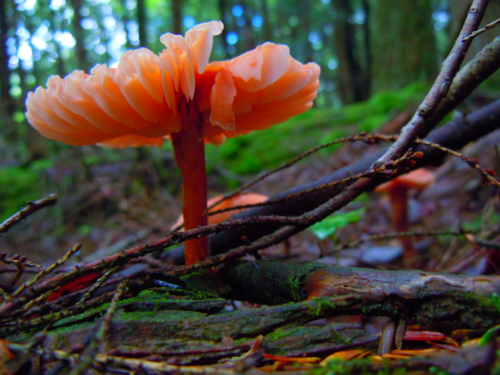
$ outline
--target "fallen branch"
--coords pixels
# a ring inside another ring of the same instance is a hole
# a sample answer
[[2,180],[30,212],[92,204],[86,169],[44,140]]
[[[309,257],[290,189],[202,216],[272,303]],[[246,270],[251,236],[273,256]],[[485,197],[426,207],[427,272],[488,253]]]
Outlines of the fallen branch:
[[[369,170],[371,165],[379,158],[382,152],[330,173],[316,180],[293,187],[269,198],[269,200],[277,200],[288,196],[295,195],[294,199],[289,199],[286,204],[279,204],[254,208],[235,215],[231,218],[231,222],[252,216],[257,217],[278,215],[283,216],[297,216],[306,214],[310,215],[313,210],[339,194],[345,189],[344,185],[337,185],[305,195],[299,194],[305,191],[359,174]],[[425,140],[453,150],[457,150],[499,128],[500,124],[500,101],[496,101],[464,117],[456,117],[445,125],[431,132]],[[250,228],[230,228],[223,233],[211,235],[210,240],[211,254],[220,254],[236,247],[246,245],[246,243],[255,241],[277,230],[280,226],[257,226]],[[446,154],[436,149],[426,146],[418,146],[416,152],[423,152],[423,157],[417,160],[415,165],[410,169],[415,169],[430,165],[436,166],[442,163]],[[372,188],[385,180],[374,181]],[[342,207],[349,202],[345,201],[338,207]],[[298,233],[294,229],[291,233]],[[353,197],[349,193],[347,197]]]
[[395,320],[402,319],[422,327],[447,332],[457,328],[488,329],[500,322],[500,312],[492,301],[492,293],[500,293],[500,276],[483,276],[471,277],[419,271],[383,271],[368,269],[328,266],[320,263],[283,263],[276,261],[257,261],[244,263],[230,269],[225,279],[232,289],[230,297],[265,304],[277,304],[337,296],[349,295],[361,302],[357,306],[352,305],[345,309],[339,309],[338,314],[359,314],[375,316],[388,316]]
[[52,194],[47,197],[34,202],[27,202],[28,206],[24,208],[12,216],[7,219],[2,223],[0,225],[0,237],[5,233],[6,233],[16,224],[20,221],[27,218],[28,216],[41,209],[50,206],[54,205],[58,202],[58,198],[56,194]]

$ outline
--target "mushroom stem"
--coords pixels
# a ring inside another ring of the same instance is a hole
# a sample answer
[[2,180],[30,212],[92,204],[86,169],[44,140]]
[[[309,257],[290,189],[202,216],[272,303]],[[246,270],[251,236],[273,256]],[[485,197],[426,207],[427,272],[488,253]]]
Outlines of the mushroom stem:
[[[187,104],[184,99],[179,98],[179,116],[181,117],[182,129],[180,132],[172,133],[171,137],[174,149],[175,159],[181,171],[183,180],[182,194],[183,200],[183,208],[184,226],[185,230],[196,228],[199,226],[204,226],[208,224],[207,213],[207,179],[205,161],[205,151],[203,127],[202,119],[194,101],[189,101]],[[208,236],[197,239],[190,240],[185,243],[185,257],[186,265],[190,265],[209,258]]]
[[[407,207],[408,201],[408,188],[404,186],[398,185],[391,189],[390,195],[390,199],[392,207],[392,217],[394,229],[398,232],[404,232],[408,231]],[[403,248],[403,261],[407,261],[417,256],[411,237],[399,237],[399,240]]]

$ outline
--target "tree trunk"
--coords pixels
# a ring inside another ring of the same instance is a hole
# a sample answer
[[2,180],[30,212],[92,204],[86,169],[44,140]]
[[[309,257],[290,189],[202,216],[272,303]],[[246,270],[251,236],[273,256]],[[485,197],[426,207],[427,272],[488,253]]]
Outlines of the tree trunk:
[[266,42],[272,41],[273,37],[272,36],[272,25],[271,14],[269,11],[268,1],[266,0],[261,0],[261,8],[262,12],[263,24],[264,38]]
[[81,24],[82,20],[81,11],[82,5],[83,7],[84,0],[70,0],[71,7],[73,8],[74,13],[72,23],[73,28],[72,32],[76,42],[76,57],[78,68],[83,70],[88,73],[90,67],[90,63],[87,58],[84,40],[85,37],[84,30]]
[[437,72],[436,49],[432,17],[432,0],[408,1],[379,0],[373,2],[372,23],[373,89],[377,92],[390,89],[399,89],[410,83],[418,81],[425,82],[431,82],[435,77]]
[[252,21],[250,17],[249,18],[249,13],[247,4],[245,0],[240,0],[240,4],[243,9],[243,15],[242,15],[245,20],[245,24],[242,28],[243,34],[244,44],[240,44],[243,49],[239,52],[243,53],[243,52],[251,50],[255,48],[257,44],[254,35],[252,28]]
[[147,48],[147,44],[148,44],[147,40],[146,23],[147,25],[146,7],[145,0],[137,0],[137,19],[139,39],[139,46],[142,47]]
[[182,3],[181,0],[172,0],[171,4],[172,22],[172,32],[175,34],[182,34],[182,11],[181,7]]
[[[56,41],[54,41],[55,49],[58,56],[57,61],[57,71],[59,76],[64,78],[67,73],[66,74],[66,69],[64,60],[62,56],[61,48],[60,44]],[[59,15],[58,13],[51,9],[51,18],[52,18],[51,22],[52,30],[50,31],[54,32],[56,28],[54,26]],[[62,32],[63,31],[65,26],[63,22],[58,22],[59,24],[59,28]]]
[[362,0],[362,6],[365,16],[365,20],[362,27],[363,31],[363,57],[364,65],[362,65],[364,73],[364,84],[367,96],[367,99],[371,95],[372,76],[372,63],[371,40],[370,30],[371,20],[371,12],[370,5],[368,0]]
[[296,5],[300,13],[300,28],[295,26],[294,30],[297,31],[305,32],[305,36],[303,34],[299,40],[303,40],[303,58],[302,56],[304,62],[314,61],[313,50],[311,42],[309,40],[309,34],[312,30],[310,17],[311,11],[311,3],[307,1],[299,1]]
[[9,29],[8,18],[7,14],[8,8],[6,0],[0,0],[0,94],[1,106],[0,110],[4,110],[9,117],[14,113],[15,106],[10,94],[10,75],[8,67],[8,63],[9,57],[7,51],[7,36]]
[[221,40],[223,44],[224,48],[224,56],[227,60],[228,56],[228,48],[229,46],[227,42],[227,30],[230,25],[226,18],[227,8],[227,4],[226,0],[218,0],[218,6],[220,18],[221,20],[224,24],[224,28],[222,31],[221,36]]
[[337,55],[339,66],[338,75],[340,95],[343,105],[355,102],[359,102],[367,99],[369,93],[364,82],[364,75],[361,70],[359,59],[360,54],[355,41],[355,31],[349,20],[353,15],[353,10],[349,0],[336,0],[332,3],[336,11],[336,16],[334,20],[335,34]]

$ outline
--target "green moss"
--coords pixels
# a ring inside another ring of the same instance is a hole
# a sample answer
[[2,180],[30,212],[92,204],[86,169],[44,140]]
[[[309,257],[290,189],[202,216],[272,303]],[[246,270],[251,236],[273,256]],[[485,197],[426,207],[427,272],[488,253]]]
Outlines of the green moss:
[[271,341],[276,341],[286,337],[292,336],[297,334],[298,333],[303,331],[303,327],[298,327],[290,329],[289,327],[284,327],[286,328],[279,328],[275,330],[266,336],[266,339],[273,340]]
[[189,288],[186,295],[191,299],[202,300],[218,298],[219,296],[219,288],[217,284],[220,280],[209,275],[203,272],[195,272],[181,278],[186,284]]
[[2,193],[0,196],[0,221],[10,216],[26,205],[27,201],[32,201],[40,199],[44,195],[42,191],[40,181],[44,171],[51,167],[51,161],[46,159],[42,159],[31,164],[29,168],[15,167],[4,167],[0,168],[0,190]]
[[[309,306],[309,308],[313,311],[314,315],[320,317],[320,316],[324,316],[329,310],[333,310],[337,307],[333,304],[326,298],[325,298],[316,297],[311,300],[316,303],[316,306]],[[329,297],[333,297],[335,296],[331,296]]]
[[153,311],[149,312],[139,311],[119,314],[119,318],[125,321],[158,322],[158,323],[167,321],[172,324],[175,324],[175,322],[182,322],[199,318],[206,316],[207,315],[202,313],[189,311],[169,310],[163,310],[161,311]]

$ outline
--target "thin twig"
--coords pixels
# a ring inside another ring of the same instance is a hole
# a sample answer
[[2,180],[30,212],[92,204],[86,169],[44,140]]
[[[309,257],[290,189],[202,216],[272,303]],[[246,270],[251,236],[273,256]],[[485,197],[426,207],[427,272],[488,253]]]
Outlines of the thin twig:
[[95,283],[82,297],[75,305],[76,306],[80,305],[81,304],[87,300],[91,295],[93,293],[107,280],[109,276],[113,274],[118,268],[119,267],[115,267],[111,269],[110,269],[103,274]]
[[[242,205],[230,207],[208,213],[209,216],[231,211],[254,208],[255,207],[266,206],[283,203],[291,199],[302,195],[307,194],[337,185],[346,184],[364,177],[368,177],[382,171],[375,168],[370,171],[364,172],[339,180],[325,184],[277,199],[270,200],[256,204]],[[449,154],[460,158],[470,166],[478,171],[482,178],[483,182],[488,182],[500,189],[500,182],[493,177],[494,171],[489,169],[485,169],[479,166],[476,159],[467,157],[460,153],[435,143],[429,142],[424,140],[416,139],[415,143],[426,145],[432,147]],[[397,135],[363,134],[364,139],[369,139],[376,143],[394,141],[398,139],[399,135]],[[318,147],[326,146],[330,144],[326,144]]]
[[16,316],[18,314],[20,315],[26,312],[36,305],[40,304],[41,302],[45,300],[61,288],[62,287],[58,286],[54,288],[41,295],[36,298],[31,300],[19,310],[16,312]]
[[[28,320],[24,320],[18,319],[9,323],[3,327],[0,328],[0,335],[5,336],[33,329],[40,326],[44,326],[48,324],[52,324],[62,319],[83,313],[101,305],[112,297],[113,293],[107,293],[90,301],[77,306],[70,307],[68,309],[50,313],[45,315]],[[98,311],[96,314],[100,314]]]
[[330,255],[341,251],[347,249],[355,247],[363,243],[370,241],[376,241],[385,240],[402,237],[421,237],[446,235],[453,236],[458,236],[473,232],[467,232],[460,230],[430,230],[428,231],[418,231],[396,232],[391,232],[367,236],[357,240],[342,244],[334,248],[331,252],[325,253],[325,255]]
[[69,250],[66,254],[54,263],[45,269],[41,271],[33,278],[22,285],[13,293],[12,293],[11,297],[16,297],[26,289],[41,279],[44,275],[49,274],[53,270],[60,265],[64,263],[74,254],[79,251],[82,245],[77,243],[73,248]]
[[[359,179],[364,178],[371,177],[378,174],[384,174],[386,175],[397,174],[396,170],[399,164],[405,163],[409,160],[411,160],[410,154],[409,154],[391,164],[389,168],[384,165],[380,167],[376,167],[370,170],[353,175],[346,178],[321,185],[296,193],[279,198],[255,204],[235,206],[215,211],[208,213],[209,216],[225,212],[263,206],[268,206],[270,205],[284,203],[294,198],[312,193],[341,184],[348,184]],[[397,139],[397,136],[380,136],[380,139],[386,141]]]
[[[13,277],[13,278],[10,283],[8,290],[12,290],[23,274],[24,268],[21,263],[19,263],[15,265],[17,270]],[[13,295],[9,295],[6,300],[10,299],[12,296]]]
[[[327,209],[331,213],[347,204],[365,189],[374,187],[382,181],[361,181],[353,185],[335,198],[309,210],[305,213],[294,217],[278,216],[274,217],[264,216],[258,216],[235,219],[221,223],[178,233],[172,233],[164,238],[141,245],[84,265],[66,273],[57,276],[31,287],[19,297],[0,305],[0,315],[5,316],[6,312],[14,310],[39,295],[50,289],[68,282],[86,274],[107,269],[124,264],[129,261],[168,247],[177,245],[192,238],[237,229],[254,226],[260,224],[276,224],[261,226],[276,228],[277,225],[293,225],[283,229],[256,240],[249,245],[238,247],[228,254],[213,258],[195,267],[199,269],[207,268],[229,259],[244,255],[250,251],[256,251],[278,243],[306,228],[310,223],[302,226],[299,220],[304,219],[316,218],[317,209]],[[458,126],[457,121],[453,121],[439,130],[439,134],[432,138],[442,141],[450,137],[458,143],[456,147],[486,134],[496,128],[498,112],[498,103],[493,104],[475,112],[467,117],[467,125]],[[188,273],[196,268],[181,268],[178,272],[182,274]],[[426,157],[426,163],[431,161]],[[457,140],[457,134],[461,134]],[[452,131],[447,130],[449,126]],[[288,219],[292,219],[289,224]]]
[[467,41],[474,38],[479,35],[492,28],[493,28],[499,24],[500,24],[500,19],[498,19],[486,25],[482,28],[474,32],[468,36],[462,39],[462,41]]
[[[103,365],[111,365],[135,371],[141,369],[155,373],[175,373],[188,374],[211,375],[236,375],[236,371],[226,369],[208,366],[188,366],[172,365],[165,362],[155,362],[146,360],[120,357],[103,354],[98,354],[94,357],[94,361]],[[80,355],[62,350],[57,350],[47,353],[42,349],[32,348],[31,352],[35,354],[62,361],[75,362]],[[10,350],[16,351],[25,350],[24,346],[18,344],[7,342],[6,345]]]
[[442,69],[429,92],[411,120],[401,131],[401,135],[398,139],[381,158],[377,160],[376,164],[382,164],[400,157],[412,144],[436,110],[441,101],[447,94],[451,84],[455,76],[458,71],[472,40],[464,41],[461,40],[477,29],[481,21],[487,6],[489,0],[474,0],[461,31],[450,53],[442,65]]
[[500,250],[500,243],[493,241],[482,239],[475,236],[474,236],[473,240],[479,245],[482,247],[484,247],[495,250]]
[[220,199],[209,206],[208,209],[212,208],[224,201],[229,199],[237,195],[248,188],[263,180],[271,175],[288,168],[292,166],[301,160],[323,149],[339,143],[362,141],[370,145],[378,144],[380,142],[375,135],[364,132],[353,136],[339,138],[330,142],[314,147],[296,157],[282,165],[257,177],[251,181],[243,185],[231,193],[224,196]]
[[11,227],[12,227],[20,221],[26,218],[33,213],[45,207],[51,206],[56,204],[58,200],[57,195],[52,194],[44,198],[34,202],[27,202],[29,206],[27,206],[12,216],[7,219],[2,223],[0,225],[0,237],[5,233],[7,233]]
[[6,300],[9,296],[7,292],[2,288],[0,288],[0,297],[2,301]]
[[104,316],[103,316],[99,327],[92,339],[90,344],[85,351],[80,357],[79,363],[74,367],[70,373],[70,375],[79,375],[84,373],[90,367],[101,344],[105,340],[105,336],[118,305],[120,298],[127,292],[127,281],[125,280],[120,283],[114,294],[111,302]]
[[14,254],[11,258],[7,258],[7,253],[0,253],[0,262],[7,264],[17,264],[22,263],[24,266],[29,267],[41,268],[42,266],[35,263],[27,260],[28,259],[24,256],[20,256],[19,254]]
[[488,183],[499,189],[500,189],[500,182],[494,178],[495,172],[490,169],[485,169],[479,166],[477,159],[470,158],[460,153],[447,148],[435,143],[430,142],[422,140],[416,140],[417,143],[429,146],[459,158],[469,165],[470,167],[474,169],[480,174],[483,185]]

